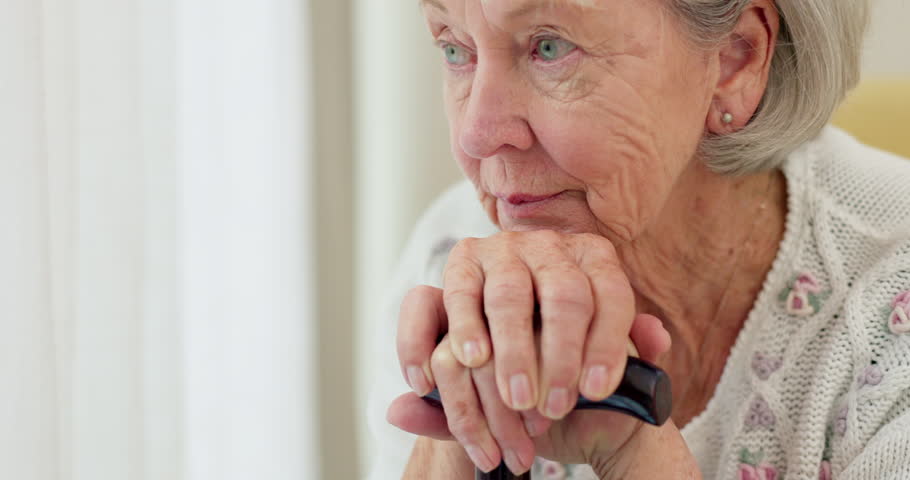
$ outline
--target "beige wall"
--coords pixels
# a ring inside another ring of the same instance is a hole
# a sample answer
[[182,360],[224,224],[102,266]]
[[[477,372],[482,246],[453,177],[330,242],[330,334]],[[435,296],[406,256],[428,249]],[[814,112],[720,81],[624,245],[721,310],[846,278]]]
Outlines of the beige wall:
[[[352,0],[354,5],[355,124],[357,128],[355,160],[356,234],[355,284],[357,289],[354,334],[358,352],[365,351],[377,320],[371,313],[382,297],[383,289],[406,237],[418,215],[442,189],[460,177],[448,153],[448,140],[440,99],[440,60],[425,31],[414,1]],[[869,74],[902,72],[910,75],[910,55],[906,51],[910,38],[905,26],[910,18],[910,0],[877,0],[872,30],[868,41],[866,69]],[[358,395],[362,399],[371,371],[368,357],[358,356],[355,363]],[[365,430],[362,413],[365,405],[357,403],[361,453],[365,459],[373,454],[373,445],[363,434]],[[347,452],[336,448],[337,457],[328,462],[343,460]]]
[[867,74],[899,73],[910,74],[910,53],[907,48],[910,43],[910,35],[907,28],[910,23],[910,0],[873,0],[875,7],[870,34],[867,40],[865,52],[865,67]]

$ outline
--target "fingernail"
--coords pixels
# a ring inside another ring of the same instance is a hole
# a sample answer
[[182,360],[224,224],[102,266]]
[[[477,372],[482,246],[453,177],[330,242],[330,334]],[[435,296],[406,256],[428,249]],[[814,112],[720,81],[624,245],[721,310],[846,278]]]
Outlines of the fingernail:
[[473,445],[467,445],[465,449],[472,462],[479,468],[485,472],[490,472],[496,467],[485,451],[478,447]]
[[529,419],[525,419],[524,422],[525,427],[527,432],[530,437],[535,438],[538,433],[534,423]]
[[431,390],[428,382],[421,368],[416,366],[407,367],[407,374],[409,383],[413,391],[420,396],[426,396]]
[[605,397],[610,393],[607,390],[607,368],[604,366],[593,366],[588,369],[584,385],[584,393],[599,399]]
[[480,351],[478,343],[475,341],[468,341],[463,344],[463,353],[465,361],[469,366],[474,366],[474,361],[480,357]]
[[518,474],[522,474],[527,470],[527,466],[525,466],[519,457],[514,450],[508,449],[503,452],[503,456],[506,464],[513,473]]
[[551,390],[548,396],[545,408],[545,414],[550,418],[556,420],[562,417],[568,409],[568,391],[564,388],[556,388]]
[[513,408],[519,410],[527,410],[533,408],[534,404],[533,400],[531,396],[530,384],[527,374],[519,374],[513,375],[510,380],[510,386],[512,405]]

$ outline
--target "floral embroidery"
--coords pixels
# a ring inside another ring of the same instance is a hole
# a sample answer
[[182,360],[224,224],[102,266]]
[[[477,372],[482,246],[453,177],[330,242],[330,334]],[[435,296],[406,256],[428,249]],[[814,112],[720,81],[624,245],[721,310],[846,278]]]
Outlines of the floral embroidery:
[[781,367],[782,363],[781,359],[777,357],[768,357],[760,352],[756,352],[753,357],[751,365],[754,372],[761,380],[766,380]]
[[894,298],[891,304],[892,311],[889,317],[888,323],[890,331],[896,335],[900,335],[910,332],[910,289]]
[[778,473],[775,467],[762,461],[764,453],[752,454],[747,448],[742,448],[740,455],[739,475],[738,480],[776,480]]
[[857,380],[859,389],[865,386],[876,386],[880,384],[883,378],[883,373],[880,367],[875,364],[867,366],[859,376]]
[[757,396],[751,405],[745,421],[747,427],[752,428],[762,427],[766,428],[770,428],[774,426],[776,422],[776,417],[763,397]]
[[831,466],[829,461],[825,460],[821,462],[819,471],[818,480],[832,480]]
[[838,412],[834,424],[834,431],[837,435],[842,436],[846,433],[847,427],[848,406],[843,406]]
[[821,284],[811,273],[803,273],[798,274],[792,282],[792,286],[786,289],[781,293],[780,298],[785,304],[786,310],[788,314],[801,317],[810,316],[818,312],[821,308],[821,303],[828,295],[822,292]]

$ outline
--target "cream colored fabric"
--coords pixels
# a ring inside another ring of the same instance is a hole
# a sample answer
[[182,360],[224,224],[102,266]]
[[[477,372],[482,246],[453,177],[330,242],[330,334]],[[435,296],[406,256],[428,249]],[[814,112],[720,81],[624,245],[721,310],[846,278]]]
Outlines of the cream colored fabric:
[[[727,480],[910,479],[910,333],[895,334],[887,323],[896,310],[892,304],[900,293],[910,291],[910,162],[862,145],[841,131],[830,127],[816,140],[791,155],[783,169],[788,182],[789,208],[785,237],[773,267],[724,368],[723,376],[707,409],[684,429],[684,434],[707,479]],[[495,232],[479,206],[471,186],[463,182],[443,196],[423,217],[405,252],[378,329],[372,358],[383,365],[383,375],[376,379],[370,396],[372,441],[381,447],[380,461],[373,466],[371,480],[400,478],[414,439],[385,424],[384,411],[394,397],[407,390],[396,363],[394,336],[398,305],[406,290],[421,283],[438,285],[448,250],[458,238],[489,235]],[[535,478],[595,479],[587,466],[564,471],[539,462]]]

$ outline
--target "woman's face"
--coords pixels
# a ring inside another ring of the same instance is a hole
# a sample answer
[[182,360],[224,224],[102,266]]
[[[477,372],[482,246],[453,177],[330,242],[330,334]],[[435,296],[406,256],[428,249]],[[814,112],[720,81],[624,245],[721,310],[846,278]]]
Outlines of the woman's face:
[[424,11],[432,33],[441,48],[446,69],[445,100],[453,148],[458,163],[476,187],[490,218],[504,230],[554,229],[559,231],[601,233],[615,240],[628,241],[638,237],[661,212],[675,186],[693,161],[709,115],[718,70],[706,51],[696,49],[687,40],[677,19],[657,0],[424,0]]

